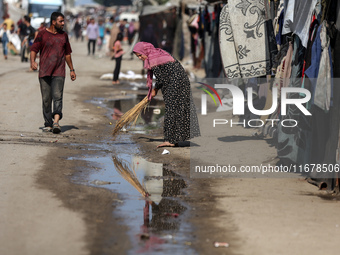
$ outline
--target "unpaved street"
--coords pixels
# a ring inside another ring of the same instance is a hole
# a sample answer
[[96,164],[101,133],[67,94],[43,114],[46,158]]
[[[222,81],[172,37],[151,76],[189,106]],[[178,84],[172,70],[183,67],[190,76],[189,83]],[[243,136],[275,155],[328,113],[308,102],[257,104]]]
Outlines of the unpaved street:
[[[89,162],[71,158],[76,157],[109,153],[92,145],[110,139],[111,124],[105,109],[87,102],[94,97],[99,98],[113,97],[123,91],[121,87],[113,87],[110,80],[98,80],[102,74],[112,72],[115,63],[108,58],[86,57],[86,42],[71,42],[73,52],[72,56],[77,76],[76,82],[71,82],[67,72],[64,96],[64,117],[61,123],[63,133],[59,135],[42,133],[43,122],[39,84],[36,72],[29,72],[29,63],[21,63],[19,57],[9,56],[9,60],[0,62],[0,92],[2,96],[0,111],[0,216],[0,254],[36,255],[55,254],[126,254],[131,248],[131,242],[122,218],[116,214],[117,200],[123,198],[107,189],[75,184],[71,181],[73,177],[85,179],[94,168]],[[150,161],[162,163],[183,177],[187,185],[182,199],[188,206],[186,213],[178,220],[189,222],[192,231],[184,245],[191,247],[195,254],[337,254],[340,234],[340,221],[337,215],[340,205],[337,197],[329,196],[306,182],[303,178],[275,179],[262,178],[198,179],[189,178],[190,147],[169,148],[170,154],[161,157],[162,149],[154,149],[162,137],[160,132],[147,135],[134,135],[133,139],[140,148],[140,154]],[[245,164],[273,160],[277,152],[266,140],[231,141],[227,139],[234,136],[252,137],[253,130],[241,130],[236,134],[224,129],[209,135],[211,139],[222,141],[214,151],[206,151],[205,161],[214,162],[219,156],[215,151],[227,151],[226,158],[234,159],[241,154]],[[130,61],[126,59],[122,63],[122,71],[132,70],[139,73],[142,65],[137,59]],[[229,248],[214,248],[214,241],[229,242]],[[206,120],[200,116],[200,126],[211,125],[212,114]],[[192,142],[204,148],[204,140],[197,138]],[[232,145],[240,145],[241,150],[227,150]],[[199,90],[194,90],[194,96],[199,97]]]

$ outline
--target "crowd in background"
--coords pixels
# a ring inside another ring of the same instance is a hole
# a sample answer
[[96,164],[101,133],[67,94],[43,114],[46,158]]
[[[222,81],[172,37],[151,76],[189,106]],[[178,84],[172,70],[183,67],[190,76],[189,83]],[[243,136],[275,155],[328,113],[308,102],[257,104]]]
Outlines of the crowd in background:
[[[94,55],[99,52],[101,56],[108,56],[114,59],[114,50],[113,46],[119,33],[122,33],[123,39],[122,44],[132,45],[133,39],[137,32],[139,26],[138,21],[132,20],[128,21],[127,19],[119,20],[119,15],[106,16],[88,15],[81,14],[75,15],[71,15],[65,14],[65,26],[64,30],[68,33],[70,40],[81,41],[87,41],[88,45],[88,55]],[[47,22],[42,22],[39,28],[36,29],[31,26],[30,21],[30,17],[25,16],[17,22],[15,22],[8,16],[3,17],[4,21],[0,26],[0,38],[2,45],[4,58],[7,59],[9,55],[20,55],[22,63],[28,61],[29,48],[33,43],[34,39],[40,30],[42,30],[49,26]]]

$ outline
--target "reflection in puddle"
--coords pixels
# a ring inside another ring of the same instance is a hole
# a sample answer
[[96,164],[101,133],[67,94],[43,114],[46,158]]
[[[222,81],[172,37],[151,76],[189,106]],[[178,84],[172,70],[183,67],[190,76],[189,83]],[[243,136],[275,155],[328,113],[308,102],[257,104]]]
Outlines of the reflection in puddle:
[[136,175],[134,164],[131,171],[130,169],[126,163],[121,160],[120,160],[114,156],[112,157],[116,171],[127,181],[134,187],[135,187],[138,192],[141,193],[142,196],[146,198],[150,195],[140,183]]
[[[144,99],[145,95],[140,95],[132,94],[124,95],[115,96],[114,98],[107,99],[99,98],[93,98],[90,102],[100,107],[104,107],[108,109],[107,116],[110,119],[114,121],[118,120],[123,114],[132,108],[137,104]],[[144,134],[147,130],[154,129],[160,127],[161,120],[164,115],[165,107],[163,100],[158,100],[154,98],[150,103],[146,109],[146,110],[142,112],[136,123],[135,127],[128,129],[133,133],[140,133]]]
[[[180,220],[178,217],[187,209],[175,198],[183,192],[180,190],[186,187],[184,180],[174,173],[166,169],[160,164],[150,163],[139,157],[132,157],[131,170],[127,163],[117,157],[113,157],[113,161],[115,166],[115,170],[127,181],[145,198],[145,202],[143,210],[143,225],[141,225],[140,232],[136,236],[138,240],[139,248],[135,251],[142,252],[149,252],[154,250],[165,249],[163,245],[169,242],[173,243],[176,232],[180,230]],[[144,186],[138,181],[137,172],[143,180]],[[178,242],[180,237],[176,237]]]

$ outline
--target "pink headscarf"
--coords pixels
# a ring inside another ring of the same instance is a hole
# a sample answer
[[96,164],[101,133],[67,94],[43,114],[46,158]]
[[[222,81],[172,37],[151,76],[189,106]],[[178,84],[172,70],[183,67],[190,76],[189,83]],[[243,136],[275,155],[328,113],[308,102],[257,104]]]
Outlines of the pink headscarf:
[[149,89],[148,95],[148,99],[151,100],[152,83],[153,73],[151,69],[152,67],[170,62],[174,62],[175,60],[170,54],[163,50],[158,48],[155,48],[151,43],[143,42],[139,42],[134,46],[133,51],[134,52],[147,56],[147,58],[144,62],[144,69],[148,69],[147,78],[147,85]]

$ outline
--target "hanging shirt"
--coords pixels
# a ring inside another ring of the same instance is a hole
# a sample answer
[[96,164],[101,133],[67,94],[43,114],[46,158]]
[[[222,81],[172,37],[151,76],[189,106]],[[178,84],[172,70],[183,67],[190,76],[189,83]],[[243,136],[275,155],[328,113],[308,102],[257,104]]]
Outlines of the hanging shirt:
[[285,9],[284,7],[285,12],[284,23],[282,31],[282,34],[294,33],[298,35],[300,39],[302,44],[305,48],[307,47],[309,32],[313,10],[314,10],[317,2],[317,0],[307,0],[309,1],[303,0],[304,1],[298,0],[299,1],[293,0],[286,0],[285,3]]
[[316,105],[322,109],[328,111],[331,104],[332,90],[332,79],[333,73],[331,62],[331,53],[329,45],[329,39],[326,33],[326,26],[324,21],[323,23],[318,29],[317,33],[316,38],[312,47],[312,55],[311,64],[309,68],[304,73],[311,79],[312,89],[312,103]]

